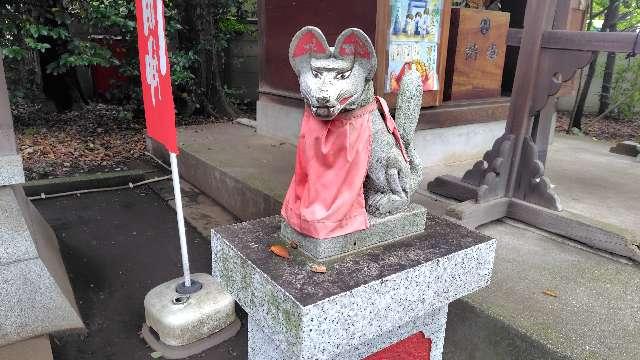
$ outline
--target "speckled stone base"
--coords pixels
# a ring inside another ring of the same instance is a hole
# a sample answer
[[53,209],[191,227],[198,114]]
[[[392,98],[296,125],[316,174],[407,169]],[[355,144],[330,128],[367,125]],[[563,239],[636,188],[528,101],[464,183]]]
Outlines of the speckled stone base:
[[10,185],[21,184],[25,182],[22,160],[21,155],[0,155],[0,169],[2,169],[0,172],[0,186]]
[[84,327],[77,311],[72,290],[61,259],[55,235],[49,226],[25,196],[20,185],[0,186],[0,346],[53,332],[70,329],[80,329]]
[[382,349],[406,338],[420,331],[424,333],[426,337],[431,339],[432,343],[431,347],[430,360],[442,360],[442,354],[443,350],[447,317],[447,306],[443,306],[412,321],[382,333],[378,333],[374,338],[362,338],[362,342],[337,354],[332,354],[326,357],[319,354],[308,357],[302,357],[298,354],[278,346],[277,341],[269,335],[269,330],[262,328],[250,315],[248,321],[248,360],[288,360],[311,359],[329,359],[360,360]]
[[327,273],[313,273],[309,267],[319,262],[299,249],[290,249],[291,259],[279,258],[267,250],[271,244],[281,242],[280,233],[281,217],[277,216],[217,228],[212,231],[212,261],[213,273],[223,288],[235,298],[249,315],[249,352],[253,359],[268,359],[271,353],[279,359],[360,359],[419,331],[425,331],[433,340],[433,359],[440,359],[447,307],[450,302],[487,285],[490,281],[495,251],[495,240],[444,219],[427,214],[425,232],[324,261]]
[[285,241],[295,241],[303,251],[315,258],[322,260],[381,243],[397,239],[405,236],[422,232],[424,230],[427,211],[424,207],[416,204],[411,204],[408,208],[396,214],[382,218],[369,216],[370,227],[367,229],[344,235],[326,239],[318,239],[304,235],[292,228],[283,220],[280,235]]

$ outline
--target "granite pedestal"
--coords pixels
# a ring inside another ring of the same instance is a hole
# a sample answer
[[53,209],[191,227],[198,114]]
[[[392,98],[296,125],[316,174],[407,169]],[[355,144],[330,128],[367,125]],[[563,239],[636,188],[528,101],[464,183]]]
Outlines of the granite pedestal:
[[[212,231],[212,258],[213,274],[249,315],[249,359],[339,359],[344,360],[364,358],[417,333],[421,332],[431,340],[430,360],[441,360],[448,303],[487,285],[490,281],[495,250],[495,240],[439,217],[427,214],[425,231],[319,262],[300,249],[289,249],[291,259],[280,258],[268,251],[270,245],[287,242],[280,237],[281,217],[277,216],[217,228]],[[310,269],[315,263],[326,266],[326,273],[314,273]]]
[[0,186],[21,184],[25,182],[22,160],[21,156],[16,154],[10,154],[8,155],[0,155],[0,169],[3,169],[0,172]]
[[282,239],[296,242],[301,249],[309,255],[317,259],[325,259],[402,237],[422,232],[424,229],[427,210],[423,207],[417,204],[410,204],[410,206],[396,214],[382,218],[369,215],[369,228],[363,231],[358,231],[344,235],[326,239],[319,240],[305,235],[298,232],[285,222],[282,222],[280,234]]
[[21,186],[0,186],[0,347],[37,336],[63,330],[84,328],[74,299],[73,292],[62,261],[55,234],[36,209],[25,196]]

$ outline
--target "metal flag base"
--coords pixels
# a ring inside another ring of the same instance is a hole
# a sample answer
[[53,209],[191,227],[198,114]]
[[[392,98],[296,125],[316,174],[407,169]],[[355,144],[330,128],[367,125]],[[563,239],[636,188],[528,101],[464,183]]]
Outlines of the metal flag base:
[[145,296],[144,304],[145,310],[145,322],[142,329],[143,338],[153,350],[161,353],[164,358],[171,359],[179,359],[194,355],[214,346],[234,336],[240,328],[240,322],[235,315],[235,300],[221,288],[211,275],[202,273],[192,274],[193,284],[201,284],[201,289],[191,293],[185,294],[178,290],[184,282],[183,278],[173,279],[154,288]]

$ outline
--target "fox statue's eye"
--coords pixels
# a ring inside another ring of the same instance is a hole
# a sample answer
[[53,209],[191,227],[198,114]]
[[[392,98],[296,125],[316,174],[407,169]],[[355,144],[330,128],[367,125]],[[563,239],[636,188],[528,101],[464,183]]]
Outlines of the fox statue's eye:
[[321,77],[321,74],[318,72],[314,70],[311,70],[311,72],[313,76],[313,77],[317,79]]
[[351,71],[345,71],[347,72],[340,73],[336,75],[336,78],[342,80],[349,78]]

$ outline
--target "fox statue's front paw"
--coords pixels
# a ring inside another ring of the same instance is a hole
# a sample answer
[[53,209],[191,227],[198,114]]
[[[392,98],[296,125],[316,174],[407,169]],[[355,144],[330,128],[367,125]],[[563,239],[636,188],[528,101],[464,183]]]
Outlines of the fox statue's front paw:
[[378,217],[382,217],[390,215],[408,206],[410,201],[407,197],[401,194],[387,193],[376,193],[369,196],[366,206],[366,210],[368,214]]

